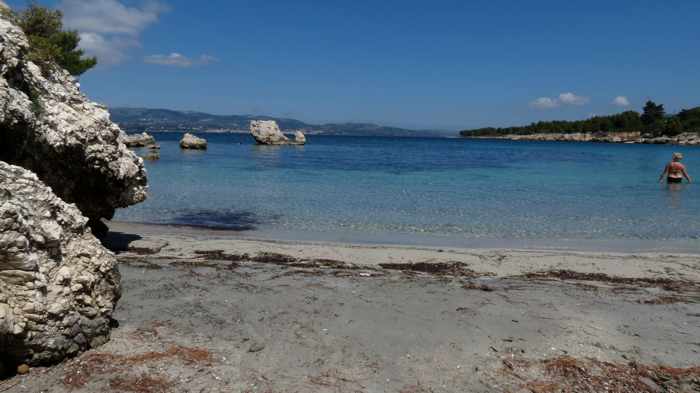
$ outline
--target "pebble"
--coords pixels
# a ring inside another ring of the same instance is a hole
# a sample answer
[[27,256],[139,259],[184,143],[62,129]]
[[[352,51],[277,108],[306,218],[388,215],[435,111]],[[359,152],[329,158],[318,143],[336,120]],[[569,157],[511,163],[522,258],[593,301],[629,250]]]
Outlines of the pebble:
[[26,364],[22,364],[17,367],[17,373],[20,375],[24,375],[29,373],[30,371],[30,367]]
[[260,342],[253,342],[249,348],[248,352],[253,353],[259,352],[265,349],[265,344]]

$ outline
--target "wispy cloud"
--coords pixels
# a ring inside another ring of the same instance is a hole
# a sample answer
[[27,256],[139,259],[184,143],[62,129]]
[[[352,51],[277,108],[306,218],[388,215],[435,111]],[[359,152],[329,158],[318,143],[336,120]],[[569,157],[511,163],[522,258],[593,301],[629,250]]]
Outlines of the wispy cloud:
[[587,104],[590,101],[588,97],[579,96],[575,94],[570,92],[561,93],[558,98],[561,103],[567,105],[575,105],[579,106]]
[[140,46],[140,35],[149,26],[157,22],[161,14],[169,9],[166,4],[156,0],[146,0],[138,6],[128,6],[117,0],[61,0],[57,7],[64,15],[64,23],[67,28],[76,30],[80,33],[81,41],[80,46],[89,55],[97,56],[99,64],[116,64],[126,60],[128,49]]
[[555,99],[547,97],[541,97],[534,100],[530,103],[531,106],[538,109],[548,109],[555,108],[559,106],[559,103],[557,99]]
[[631,105],[627,97],[625,96],[618,96],[613,99],[612,104],[621,107],[628,107]]
[[571,92],[560,93],[557,97],[540,97],[530,102],[530,106],[537,109],[550,109],[559,107],[563,105],[570,105],[581,106],[586,104],[591,100],[587,97],[581,96],[575,94]]
[[194,59],[188,57],[179,53],[171,53],[167,55],[157,54],[144,57],[144,62],[150,64],[187,68],[198,65],[208,65],[219,60],[215,57],[210,55],[204,54]]

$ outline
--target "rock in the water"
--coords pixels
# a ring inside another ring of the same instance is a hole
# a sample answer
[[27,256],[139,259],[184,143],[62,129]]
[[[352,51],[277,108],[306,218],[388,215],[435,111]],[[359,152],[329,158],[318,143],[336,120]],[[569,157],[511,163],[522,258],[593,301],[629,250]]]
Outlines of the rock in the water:
[[149,152],[143,156],[143,159],[148,161],[152,161],[159,160],[160,158],[160,154],[158,150],[149,150]]
[[125,135],[123,141],[127,147],[145,147],[151,145],[155,145],[156,140],[153,136],[145,132],[139,134],[131,134]]
[[304,134],[300,131],[296,131],[294,135],[295,137],[294,141],[298,144],[302,145],[306,143],[306,138]]
[[123,144],[124,135],[118,126],[112,122],[105,107],[90,101],[80,92],[77,79],[57,66],[45,71],[28,59],[29,44],[26,36],[18,26],[0,12],[0,160],[27,168],[33,172],[61,198],[68,203],[75,203],[83,214],[96,223],[101,218],[112,218],[116,208],[129,206],[145,200],[147,188],[143,162]]
[[24,169],[0,161],[0,354],[7,367],[23,363],[34,365],[56,362],[90,348],[98,346],[108,340],[112,313],[120,294],[120,277],[115,256],[103,247],[86,226],[88,219],[72,204],[65,203],[32,173]]
[[258,144],[271,145],[275,145],[304,144],[306,141],[304,134],[299,131],[295,132],[295,139],[291,140],[283,134],[275,121],[271,120],[266,121],[262,120],[255,120],[250,122],[250,133]]
[[183,149],[195,149],[202,150],[207,149],[207,141],[204,139],[186,132],[180,142],[180,147]]

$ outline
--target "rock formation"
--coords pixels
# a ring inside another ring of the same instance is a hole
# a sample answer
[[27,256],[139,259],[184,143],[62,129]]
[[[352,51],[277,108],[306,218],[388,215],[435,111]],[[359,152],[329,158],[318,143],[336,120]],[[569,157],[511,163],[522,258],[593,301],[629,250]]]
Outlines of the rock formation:
[[80,92],[77,80],[59,67],[43,71],[27,58],[29,46],[27,38],[20,28],[0,13],[0,139],[0,160],[26,168],[32,171],[64,201],[76,204],[82,213],[90,219],[95,228],[105,230],[99,219],[112,217],[116,208],[128,206],[143,201],[146,197],[146,174],[143,167],[143,162],[123,144],[124,133],[111,120],[105,107],[90,101]]
[[189,133],[185,133],[182,138],[180,142],[180,147],[183,149],[189,149],[202,150],[207,149],[207,140],[203,139]]
[[123,141],[127,147],[144,147],[154,145],[156,141],[154,137],[146,132],[140,133],[142,134],[137,134],[125,135]]
[[261,120],[255,120],[250,122],[250,133],[258,144],[271,145],[302,145],[306,143],[306,139],[303,133],[298,130],[295,134],[295,139],[291,140],[283,134],[275,121],[271,120],[267,121]]
[[120,295],[119,276],[116,259],[90,232],[87,226],[87,220],[74,205],[65,203],[32,173],[22,168],[0,162],[0,360],[8,368],[24,362],[33,365],[51,363],[104,343],[109,337],[112,310]]
[[304,134],[300,131],[296,131],[294,135],[295,137],[294,141],[295,141],[296,144],[298,144],[302,145],[306,143],[306,138]]

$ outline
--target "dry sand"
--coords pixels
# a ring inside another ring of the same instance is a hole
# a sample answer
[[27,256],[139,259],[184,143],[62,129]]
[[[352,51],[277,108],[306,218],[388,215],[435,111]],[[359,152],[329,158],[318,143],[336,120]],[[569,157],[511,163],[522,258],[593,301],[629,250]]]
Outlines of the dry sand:
[[[239,234],[181,228],[113,223],[111,243],[120,258],[124,293],[115,314],[118,323],[108,344],[54,367],[32,369],[30,374],[0,382],[0,392],[402,392],[514,392],[599,391],[628,392],[700,392],[700,256],[692,255],[628,254],[522,250],[481,250],[262,241],[241,238]],[[129,244],[148,248],[163,242],[168,244],[155,254],[146,255],[128,251]]]

